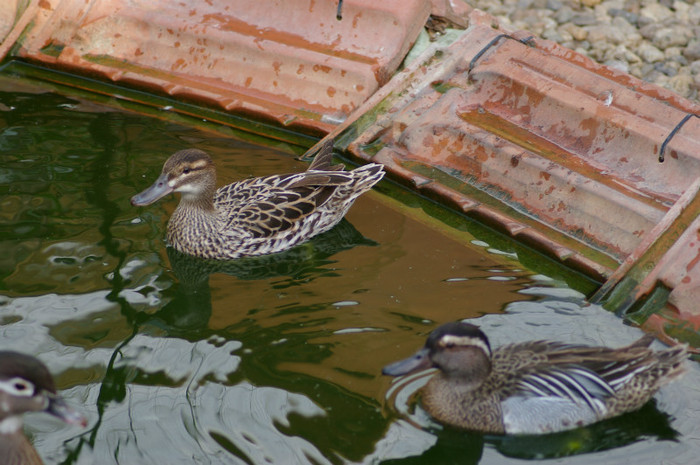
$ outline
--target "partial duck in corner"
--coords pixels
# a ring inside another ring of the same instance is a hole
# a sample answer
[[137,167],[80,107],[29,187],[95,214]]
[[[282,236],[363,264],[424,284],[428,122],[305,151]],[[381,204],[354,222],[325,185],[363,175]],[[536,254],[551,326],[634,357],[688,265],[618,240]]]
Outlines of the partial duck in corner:
[[182,150],[170,156],[165,163],[161,174],[152,186],[131,198],[131,205],[140,206],[148,205],[173,192],[181,193],[180,203],[170,218],[167,229],[167,241],[177,250],[183,253],[208,259],[234,259],[245,256],[263,255],[286,250],[330,229],[342,219],[357,197],[372,188],[384,175],[383,166],[379,164],[368,164],[351,171],[344,171],[342,165],[331,165],[333,141],[329,140],[321,148],[306,172],[268,176],[239,181],[216,189],[216,170],[212,160],[205,152],[195,149]]
[[681,345],[653,352],[649,347],[654,338],[648,334],[629,346],[620,348],[593,347],[548,341],[535,341],[502,346],[492,352],[487,337],[476,325],[460,322],[443,324],[430,334],[424,347],[411,357],[384,367],[383,375],[397,376],[432,367],[439,370],[422,389],[421,400],[425,410],[440,422],[460,428],[496,434],[545,434],[572,429],[639,409],[665,384],[679,377],[684,371],[684,362],[687,357],[687,346]]
[[45,411],[71,424],[86,425],[86,420],[82,415],[67,405],[63,399],[57,395],[53,379],[45,365],[34,357],[13,351],[0,351],[0,462],[4,465],[42,465],[42,460],[22,431],[22,415],[27,412]]

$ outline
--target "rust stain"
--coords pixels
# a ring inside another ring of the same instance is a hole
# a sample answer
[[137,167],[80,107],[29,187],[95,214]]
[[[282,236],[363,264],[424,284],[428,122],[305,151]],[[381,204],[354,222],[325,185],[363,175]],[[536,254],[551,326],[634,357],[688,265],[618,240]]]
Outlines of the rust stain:
[[318,72],[320,71],[327,74],[331,72],[332,68],[329,66],[319,64],[315,64],[312,69],[313,69],[314,72]]
[[39,3],[39,7],[43,9],[52,9],[51,3],[49,1],[45,0],[40,0]]
[[[357,28],[359,20],[362,16],[362,12],[359,12],[355,15],[354,16],[352,22],[352,27],[353,29]],[[396,23],[395,25],[397,25]]]
[[338,47],[342,42],[339,36],[332,43],[312,42],[297,34],[278,30],[270,27],[261,29],[257,25],[248,23],[232,16],[216,13],[202,15],[201,25],[214,27],[220,30],[241,34],[256,38],[256,42],[259,48],[264,50],[260,42],[267,41],[284,44],[289,47],[312,51],[364,64],[372,64],[376,62],[378,57],[365,54],[352,52]]
[[[696,255],[693,259],[689,261],[686,267],[686,271],[690,272],[697,265],[700,260],[700,251],[699,249]],[[700,241],[700,231],[696,231],[696,236]],[[690,243],[690,247],[694,247],[694,243]]]
[[171,67],[171,68],[173,71],[185,68],[186,66],[186,62],[184,59],[180,58],[181,59],[176,60]]
[[327,89],[327,94],[329,97],[333,97],[336,93],[336,89],[334,87],[330,86]]
[[281,62],[277,61],[274,61],[272,64],[274,70],[276,75],[279,76],[280,71],[281,67]]

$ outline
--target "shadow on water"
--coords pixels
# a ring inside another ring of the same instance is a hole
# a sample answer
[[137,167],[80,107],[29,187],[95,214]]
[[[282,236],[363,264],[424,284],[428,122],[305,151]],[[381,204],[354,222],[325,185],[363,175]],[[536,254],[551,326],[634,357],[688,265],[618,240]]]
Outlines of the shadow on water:
[[94,448],[98,432],[106,409],[111,402],[121,402],[125,399],[128,377],[125,369],[115,367],[122,350],[138,333],[142,318],[120,293],[126,287],[121,272],[127,256],[127,248],[125,242],[117,240],[111,230],[121,212],[119,206],[109,198],[109,180],[115,169],[115,149],[121,140],[119,136],[123,127],[124,119],[112,113],[97,114],[88,127],[94,146],[101,148],[95,152],[99,155],[93,162],[87,165],[85,171],[92,174],[90,187],[86,193],[86,200],[102,213],[102,219],[97,229],[103,238],[97,242],[108,254],[118,260],[111,276],[111,290],[105,299],[118,305],[122,316],[126,318],[132,328],[132,334],[118,344],[108,362],[100,388],[96,404],[98,418],[89,433],[82,434],[77,444],[71,448],[62,465],[68,465],[76,462],[82,448],[86,444]]
[[671,417],[657,409],[656,402],[652,400],[639,410],[619,417],[613,418],[591,426],[555,434],[539,436],[534,435],[490,437],[486,440],[505,456],[528,459],[548,459],[604,451],[625,446],[645,439],[664,440],[676,440],[680,434],[670,426]]
[[342,220],[338,225],[329,231],[289,250],[276,254],[257,257],[249,257],[228,261],[207,260],[181,253],[171,247],[167,247],[167,255],[178,282],[173,294],[168,295],[172,300],[151,317],[151,323],[156,319],[161,320],[169,335],[181,335],[188,338],[199,338],[198,331],[207,329],[212,308],[209,275],[216,273],[222,273],[243,280],[268,280],[272,278],[284,278],[276,281],[274,287],[280,289],[302,285],[320,277],[328,277],[337,274],[332,268],[333,261],[332,256],[340,252],[358,246],[376,246],[377,243],[364,237],[346,220]]
[[450,428],[432,427],[427,429],[438,439],[434,445],[419,455],[405,458],[382,461],[383,465],[442,464],[477,464],[481,459],[484,447],[492,447],[505,456],[521,459],[552,459],[603,451],[623,447],[642,440],[676,440],[680,434],[670,426],[670,417],[656,408],[656,403],[652,400],[640,410],[587,427],[549,435],[515,435],[497,436],[487,435]]

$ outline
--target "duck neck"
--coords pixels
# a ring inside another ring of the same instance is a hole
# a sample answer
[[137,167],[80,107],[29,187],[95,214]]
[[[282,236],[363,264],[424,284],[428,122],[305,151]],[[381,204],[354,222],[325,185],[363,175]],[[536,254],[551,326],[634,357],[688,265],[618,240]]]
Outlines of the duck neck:
[[215,181],[211,180],[207,180],[205,184],[197,189],[190,191],[182,191],[180,201],[178,208],[198,210],[204,212],[215,212],[216,208],[215,207],[214,199],[216,192]]
[[0,434],[5,435],[10,435],[16,433],[22,429],[23,423],[21,416],[9,416],[0,420]]

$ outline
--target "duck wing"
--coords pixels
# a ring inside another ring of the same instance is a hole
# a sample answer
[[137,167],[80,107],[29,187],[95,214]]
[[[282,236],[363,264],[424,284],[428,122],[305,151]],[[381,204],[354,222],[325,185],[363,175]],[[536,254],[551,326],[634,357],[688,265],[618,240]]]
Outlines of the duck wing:
[[307,171],[306,172],[284,175],[277,175],[241,181],[221,188],[217,192],[215,203],[220,212],[225,213],[225,222],[222,233],[240,234],[242,229],[255,238],[269,238],[299,227],[302,220],[317,211],[333,194],[337,187],[352,182],[352,176],[346,171]]
[[510,387],[510,395],[529,397],[554,397],[577,403],[583,403],[599,414],[605,399],[612,396],[635,376],[655,366],[657,355],[647,347],[653,340],[653,336],[647,334],[633,344],[622,348],[593,347],[541,341],[509,346],[508,351],[517,350],[528,362],[519,369],[520,376],[514,379]]

